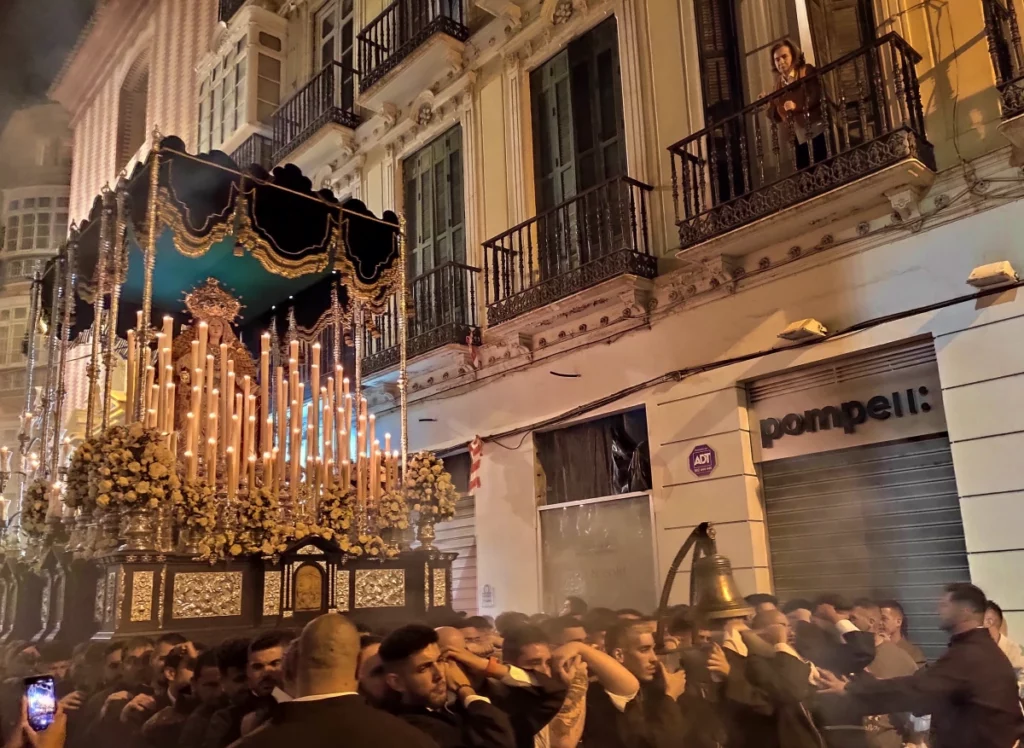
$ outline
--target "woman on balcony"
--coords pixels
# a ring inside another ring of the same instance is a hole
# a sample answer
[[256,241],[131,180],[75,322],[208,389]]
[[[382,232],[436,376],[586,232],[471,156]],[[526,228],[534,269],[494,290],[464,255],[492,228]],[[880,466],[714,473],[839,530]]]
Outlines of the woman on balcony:
[[796,142],[796,166],[799,171],[827,158],[826,129],[822,111],[820,82],[814,66],[806,62],[804,55],[798,46],[788,38],[774,43],[771,51],[776,81],[775,92],[783,89],[801,79],[805,80],[771,102],[769,112],[772,119],[785,125],[790,129]]

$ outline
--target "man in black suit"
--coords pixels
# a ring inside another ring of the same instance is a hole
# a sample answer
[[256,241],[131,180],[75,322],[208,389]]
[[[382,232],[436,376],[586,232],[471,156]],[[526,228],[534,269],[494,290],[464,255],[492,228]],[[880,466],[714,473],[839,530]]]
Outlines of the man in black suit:
[[370,707],[358,692],[357,668],[360,650],[360,637],[354,625],[343,616],[336,614],[325,614],[311,621],[303,630],[298,641],[296,681],[297,698],[277,704],[269,722],[234,743],[232,748],[278,748],[287,744],[306,748],[326,748],[344,744],[348,748],[438,748],[426,735],[388,713]]
[[947,650],[936,662],[907,676],[881,680],[847,681],[826,673],[821,674],[832,692],[844,695],[851,707],[863,714],[902,712],[931,715],[933,748],[1011,748],[1024,736],[1024,718],[1018,698],[1016,679],[1012,666],[983,626],[987,598],[983,592],[970,583],[949,584],[939,605],[941,625],[951,636]]
[[516,748],[515,733],[507,715],[491,703],[489,699],[478,694],[456,661],[442,659],[436,631],[428,627],[414,624],[398,629],[388,636],[381,645],[379,655],[385,668],[387,685],[401,698],[394,711],[407,722],[431,737],[442,748]]

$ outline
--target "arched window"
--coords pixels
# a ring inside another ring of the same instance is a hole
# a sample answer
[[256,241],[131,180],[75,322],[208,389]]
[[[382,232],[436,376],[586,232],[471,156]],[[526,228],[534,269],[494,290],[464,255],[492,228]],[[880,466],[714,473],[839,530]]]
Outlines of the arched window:
[[149,56],[147,50],[136,60],[126,75],[119,92],[116,167],[119,172],[143,145],[146,139],[148,94],[149,86]]

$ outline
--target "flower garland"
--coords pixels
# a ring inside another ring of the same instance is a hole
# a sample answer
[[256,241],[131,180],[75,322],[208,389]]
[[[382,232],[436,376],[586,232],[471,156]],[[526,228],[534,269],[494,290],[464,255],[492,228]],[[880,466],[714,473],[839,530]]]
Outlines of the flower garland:
[[46,520],[48,512],[50,494],[52,490],[51,484],[43,478],[37,478],[30,483],[26,490],[20,518],[21,528],[28,536],[35,538],[42,537],[46,531]]
[[409,461],[406,472],[405,487],[409,502],[413,511],[419,512],[421,517],[431,516],[436,520],[449,519],[454,515],[458,494],[451,480],[451,475],[444,470],[443,460],[430,452],[417,452]]
[[72,508],[85,507],[92,508],[95,497],[91,495],[90,488],[93,479],[98,443],[95,438],[90,438],[81,442],[72,454],[66,476],[65,485],[64,501],[65,505]]
[[216,526],[217,516],[217,493],[214,487],[204,482],[197,483],[187,482],[175,496],[174,503],[175,518],[178,523],[197,533],[199,537],[203,537],[213,532]]
[[403,531],[409,528],[409,508],[404,495],[401,491],[393,490],[385,493],[380,500],[377,515],[377,528],[382,529],[392,529]]
[[340,485],[330,488],[326,488],[322,491],[318,506],[318,524],[333,530],[335,534],[341,535],[347,533],[352,528],[354,521],[354,512],[353,507],[355,496],[353,489],[344,490]]
[[99,440],[95,482],[90,488],[90,497],[95,493],[95,504],[103,510],[115,506],[129,506],[155,508],[166,501],[178,504],[184,501],[180,495],[181,483],[177,473],[174,457],[163,442],[163,437],[157,430],[144,428],[141,423],[134,423],[129,426],[117,425],[110,427]]
[[363,557],[375,559],[387,559],[397,557],[400,552],[398,547],[385,542],[380,535],[361,534],[354,537],[346,535],[341,535],[337,539],[340,548],[343,552],[356,558]]

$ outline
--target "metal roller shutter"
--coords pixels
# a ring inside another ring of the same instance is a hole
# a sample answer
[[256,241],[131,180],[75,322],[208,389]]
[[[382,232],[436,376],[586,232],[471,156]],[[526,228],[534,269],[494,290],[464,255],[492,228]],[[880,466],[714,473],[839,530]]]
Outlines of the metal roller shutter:
[[455,611],[463,611],[470,615],[477,615],[477,573],[475,519],[475,498],[471,495],[461,497],[456,506],[456,513],[451,520],[437,524],[435,546],[440,550],[447,552],[457,552],[458,556],[453,563],[452,572],[452,604]]
[[886,443],[785,459],[761,464],[772,567],[776,592],[780,599],[812,598],[827,591],[849,597],[896,598],[906,609],[911,638],[933,659],[945,648],[946,635],[939,630],[935,609],[944,584],[970,580],[961,515],[948,438],[942,437]]

